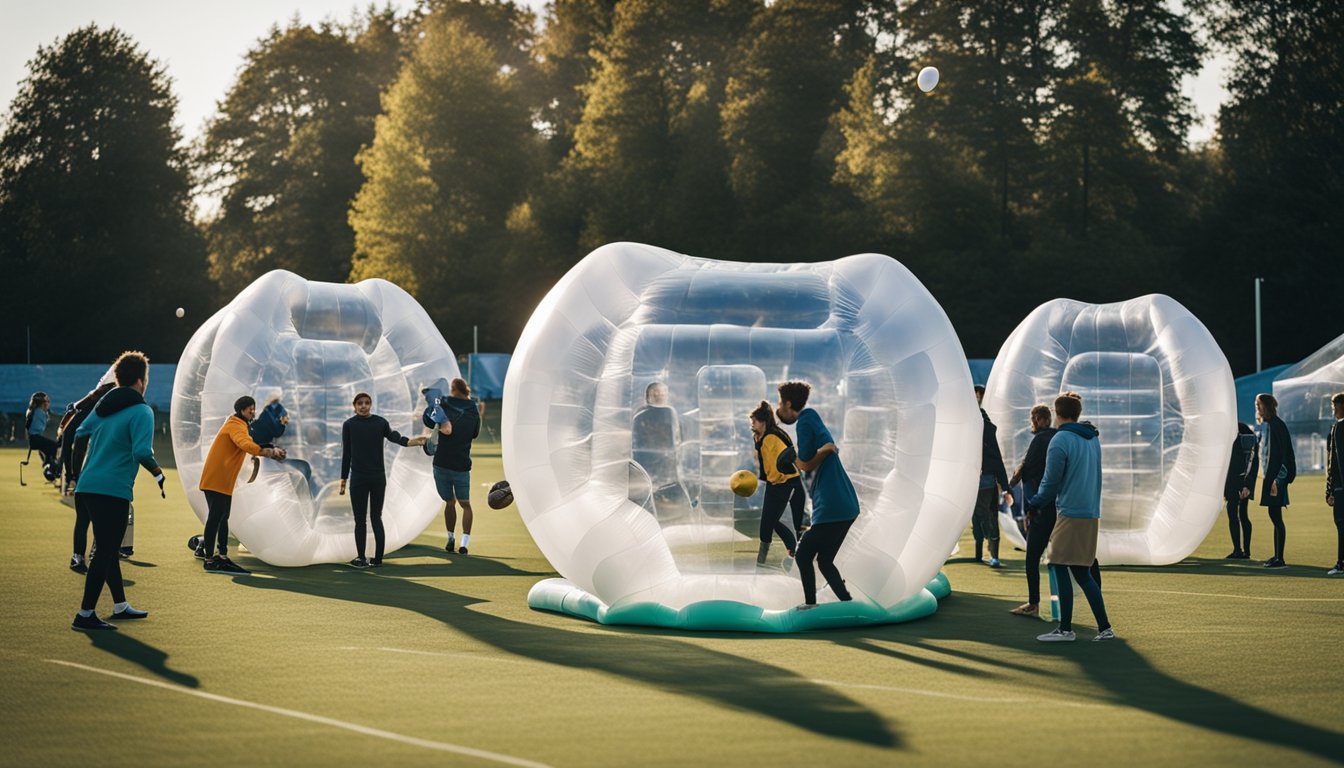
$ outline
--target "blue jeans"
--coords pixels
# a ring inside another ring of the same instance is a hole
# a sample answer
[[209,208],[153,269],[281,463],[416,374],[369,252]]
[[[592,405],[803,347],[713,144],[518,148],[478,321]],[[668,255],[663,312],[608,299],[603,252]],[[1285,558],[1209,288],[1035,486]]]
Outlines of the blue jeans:
[[464,471],[460,472],[435,466],[433,471],[436,487],[441,499],[446,502],[456,500],[461,502],[470,501],[470,471]]

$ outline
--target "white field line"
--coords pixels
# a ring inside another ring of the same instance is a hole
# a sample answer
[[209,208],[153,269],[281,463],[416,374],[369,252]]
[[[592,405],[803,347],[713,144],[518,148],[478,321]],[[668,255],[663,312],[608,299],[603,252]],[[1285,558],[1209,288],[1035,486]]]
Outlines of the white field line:
[[850,683],[812,678],[809,682],[835,687],[865,689],[904,693],[986,704],[1033,704],[1088,708],[1111,708],[1109,704],[1071,701],[1066,699],[1049,697],[1017,697],[1013,698],[973,696],[920,689],[869,684]]
[[429,740],[405,735],[300,711],[243,700],[192,689],[181,685],[144,678],[57,659],[45,659],[46,662],[100,674],[213,701],[262,711],[325,725],[409,745],[438,751],[447,752],[528,768],[551,768],[546,764],[498,753],[448,743]]
[[1333,598],[1329,597],[1313,598],[1253,596],[1219,593],[1211,593],[1141,589],[1117,589],[1103,588],[1103,594],[1120,593],[1163,594],[1187,596],[1212,597],[1248,600],[1278,602],[1344,602],[1344,597]]

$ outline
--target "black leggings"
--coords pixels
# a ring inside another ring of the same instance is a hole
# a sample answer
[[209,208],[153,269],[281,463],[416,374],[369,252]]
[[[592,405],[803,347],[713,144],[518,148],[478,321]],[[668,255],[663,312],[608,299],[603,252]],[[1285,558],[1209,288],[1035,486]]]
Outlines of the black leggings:
[[386,487],[385,483],[367,483],[352,478],[349,489],[355,520],[355,539],[358,557],[364,559],[366,551],[366,516],[371,518],[376,550],[375,559],[381,561],[384,554],[385,536],[382,515]]
[[1029,595],[1028,602],[1033,605],[1040,605],[1040,580],[1039,563],[1048,544],[1057,519],[1055,507],[1052,503],[1048,508],[1039,510],[1035,513],[1029,513],[1031,522],[1028,531],[1025,564]]
[[87,554],[88,544],[88,530],[91,522],[86,506],[79,503],[77,494],[75,508],[75,520],[73,532],[73,554],[83,557]]
[[75,499],[77,508],[83,506],[84,514],[92,521],[96,552],[88,569],[81,608],[93,611],[105,584],[115,602],[122,602],[126,600],[119,564],[119,550],[128,522],[130,500],[98,494],[76,492]]
[[801,525],[805,502],[805,494],[800,477],[794,477],[781,484],[768,484],[765,489],[759,535],[761,542],[768,544],[772,539],[772,533],[777,533],[788,551],[793,552],[797,546],[793,532],[780,520],[787,506],[791,509],[795,532]]
[[1248,512],[1248,505],[1249,499],[1240,499],[1235,494],[1226,498],[1230,534],[1234,550],[1249,555],[1252,531],[1252,525]]
[[56,466],[56,455],[59,446],[55,441],[40,434],[29,434],[28,440],[30,449],[38,451],[42,457],[44,467],[49,466]]
[[839,572],[833,562],[854,520],[815,524],[805,532],[796,549],[796,559],[804,591],[805,603],[813,605],[816,601],[816,587],[813,560],[817,561],[817,567],[838,598],[844,602],[851,599]]
[[1094,560],[1091,566],[1052,564],[1056,577],[1060,607],[1061,620],[1059,628],[1068,631],[1072,631],[1073,595],[1072,581],[1076,581],[1082,589],[1094,615],[1099,632],[1111,626],[1105,608],[1101,590],[1101,579],[1098,561]]
[[1283,519],[1282,513],[1283,507],[1279,506],[1268,506],[1266,508],[1270,519],[1274,527],[1273,541],[1274,545],[1274,558],[1281,560],[1283,559],[1284,548],[1286,540],[1286,528]]
[[1337,490],[1334,493],[1335,504],[1333,508],[1333,517],[1337,532],[1337,566],[1344,566],[1344,495]]
[[231,495],[205,489],[204,494],[207,502],[208,514],[204,532],[200,545],[204,550],[205,557],[209,558],[214,554],[216,540],[218,544],[218,552],[222,555],[227,554],[228,522],[231,510]]

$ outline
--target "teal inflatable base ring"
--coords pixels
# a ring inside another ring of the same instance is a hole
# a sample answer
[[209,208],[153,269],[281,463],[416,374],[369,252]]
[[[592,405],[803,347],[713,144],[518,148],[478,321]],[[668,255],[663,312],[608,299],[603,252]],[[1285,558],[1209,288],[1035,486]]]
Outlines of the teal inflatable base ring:
[[786,633],[906,622],[929,616],[937,610],[938,601],[951,593],[950,582],[941,571],[918,593],[890,607],[883,607],[858,595],[853,601],[824,603],[811,610],[800,611],[795,608],[773,610],[734,601],[713,600],[693,603],[679,610],[655,603],[633,603],[612,607],[605,604],[600,599],[563,578],[546,579],[534,585],[528,596],[528,607],[587,619],[605,625],[632,625],[694,630]]

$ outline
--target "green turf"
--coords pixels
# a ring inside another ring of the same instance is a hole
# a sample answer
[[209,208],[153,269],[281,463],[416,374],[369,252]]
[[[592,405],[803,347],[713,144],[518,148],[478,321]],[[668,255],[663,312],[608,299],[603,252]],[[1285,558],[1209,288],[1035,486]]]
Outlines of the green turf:
[[[495,765],[499,762],[181,692],[187,690],[556,766],[699,765],[1156,765],[1336,765],[1344,763],[1344,581],[1323,576],[1333,559],[1334,530],[1317,475],[1299,478],[1288,515],[1288,569],[1276,571],[1219,559],[1230,549],[1222,521],[1191,559],[1170,568],[1107,568],[1105,597],[1121,642],[1093,645],[1090,615],[1080,599],[1080,643],[1044,646],[1033,639],[1049,625],[1007,613],[1025,597],[1020,553],[1007,551],[1005,571],[955,560],[945,568],[954,589],[933,617],[908,624],[791,636],[673,632],[598,625],[526,608],[526,591],[539,579],[554,575],[513,511],[480,510],[469,556],[445,555],[437,525],[375,572],[326,565],[283,570],[240,556],[256,575],[234,579],[204,574],[183,543],[198,527],[173,473],[163,502],[143,475],[138,489],[136,555],[124,568],[131,600],[152,616],[115,634],[91,635],[69,631],[83,581],[67,569],[72,512],[29,471],[29,488],[18,486],[16,449],[0,450],[0,585],[5,617],[0,643],[0,764],[10,765]],[[479,458],[473,479],[481,490],[502,475],[498,455]],[[1266,556],[1271,527],[1255,508],[1255,555]],[[165,684],[157,687],[64,665],[58,660]]]

